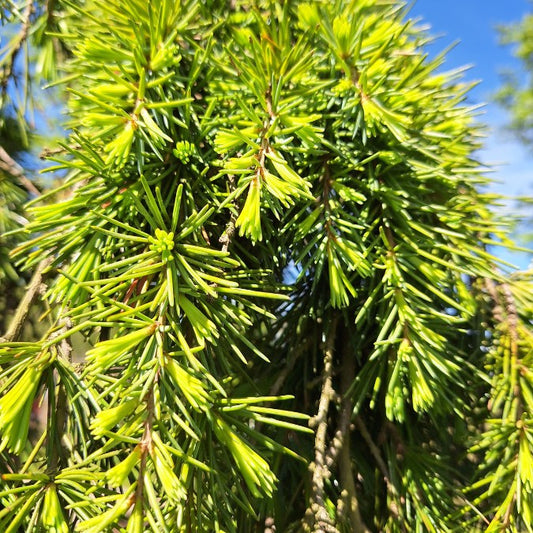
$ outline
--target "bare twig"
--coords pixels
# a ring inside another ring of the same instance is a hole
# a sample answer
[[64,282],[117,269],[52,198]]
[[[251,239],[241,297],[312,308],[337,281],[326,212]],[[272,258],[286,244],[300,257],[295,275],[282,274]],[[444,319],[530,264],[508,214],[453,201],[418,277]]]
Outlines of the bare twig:
[[40,191],[35,186],[30,179],[26,177],[22,168],[5,150],[1,145],[0,148],[0,168],[15,178],[28,192],[37,196],[40,196]]
[[28,0],[22,16],[22,25],[16,40],[16,44],[11,48],[9,60],[4,67],[1,76],[0,84],[2,91],[2,98],[6,96],[8,81],[12,77],[16,60],[19,53],[29,34],[30,26],[30,18],[34,11],[34,5],[33,0]]
[[[233,212],[231,212],[230,219],[223,234],[220,236],[219,241],[222,245],[221,251],[227,252],[229,248],[233,235],[235,231],[235,227],[236,217]],[[229,188],[231,194],[235,189],[235,179],[233,175],[228,175]]]
[[315,461],[309,466],[312,473],[312,495],[309,510],[305,513],[312,525],[312,532],[338,533],[337,529],[332,522],[325,505],[325,498],[324,481],[331,475],[326,463],[327,429],[327,420],[330,403],[334,395],[332,383],[333,367],[333,358],[336,333],[339,317],[334,316],[327,335],[324,354],[324,363],[322,387],[317,414],[309,423],[316,427],[315,440]]
[[74,150],[78,150],[82,147],[79,143],[75,143],[67,146],[62,146],[54,148],[44,148],[39,155],[39,158],[43,160],[56,155],[66,153]]
[[26,289],[25,294],[18,307],[7,331],[3,337],[0,337],[0,342],[12,342],[17,340],[21,332],[34,299],[41,290],[44,270],[51,264],[52,260],[50,257],[41,261],[38,265]]
[[389,511],[396,520],[400,518],[401,511],[395,502],[398,498],[398,493],[390,478],[390,474],[385,462],[378,447],[373,440],[363,420],[359,415],[354,418],[355,425],[369,448],[372,455],[382,475],[386,485],[387,491],[391,497],[391,501],[389,504]]
[[519,339],[518,328],[518,314],[514,297],[509,284],[505,283],[501,285],[504,301],[511,343],[511,352],[514,357],[518,357],[518,343]]
[[[506,328],[506,332],[508,336],[510,353],[511,353],[511,367],[515,373],[520,365],[519,342],[520,338],[519,331],[519,317],[514,296],[508,283],[503,283],[497,286],[493,279],[485,278],[485,286],[493,302],[492,314],[497,326],[502,325]],[[523,411],[520,398],[520,381],[515,379],[515,384],[513,392],[514,396],[518,398],[519,402],[516,411],[516,421],[521,418]]]
[[362,418],[359,415],[354,418],[355,424],[363,439],[369,448],[371,453],[374,458],[378,467],[387,483],[388,485],[390,477],[387,466],[381,455],[381,453],[378,447],[374,442]]
[[289,352],[285,366],[277,373],[277,377],[269,391],[269,396],[277,396],[284,384],[287,378],[291,373],[297,361],[305,351],[309,349],[311,344],[311,339],[307,338],[304,342],[300,343]]

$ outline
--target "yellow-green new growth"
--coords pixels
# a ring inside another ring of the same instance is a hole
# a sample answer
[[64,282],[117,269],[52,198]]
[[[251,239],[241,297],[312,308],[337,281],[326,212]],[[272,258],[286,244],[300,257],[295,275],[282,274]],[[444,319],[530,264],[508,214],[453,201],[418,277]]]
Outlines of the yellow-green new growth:
[[94,348],[88,351],[86,355],[89,368],[98,371],[103,370],[114,364],[118,364],[122,357],[132,350],[144,340],[153,335],[158,326],[156,322],[139,329],[131,332],[125,335],[97,343]]
[[90,426],[91,431],[95,437],[102,437],[105,433],[118,424],[122,422],[131,414],[132,414],[139,405],[139,401],[136,399],[123,399],[117,406],[100,411],[95,417]]
[[167,232],[159,228],[156,228],[154,236],[149,238],[150,244],[150,249],[161,255],[161,259],[163,263],[166,263],[173,260],[172,253],[174,246],[174,232]]
[[54,483],[50,483],[46,488],[41,511],[41,523],[48,533],[69,533],[69,528],[64,516],[63,510],[58,497],[56,485]]
[[121,487],[124,483],[134,468],[139,464],[141,457],[141,449],[138,445],[125,459],[107,471],[106,478],[111,487]]
[[271,496],[274,489],[274,485],[276,481],[276,477],[265,460],[261,457],[232,430],[230,426],[219,417],[215,417],[213,428],[218,439],[227,446],[232,455],[234,460],[248,487],[255,497]]
[[30,361],[26,369],[11,388],[0,399],[0,452],[6,448],[14,453],[21,453],[28,443],[28,433],[32,408],[35,397],[45,365],[35,361]]
[[206,411],[211,407],[212,401],[204,383],[187,371],[172,358],[168,357],[165,364],[165,369],[168,371],[175,383],[179,388],[193,409],[199,412]]
[[122,496],[116,498],[116,503],[108,510],[104,514],[99,514],[88,519],[78,523],[75,528],[75,532],[92,533],[101,533],[112,525],[116,523],[116,521],[126,513],[133,503],[133,494],[137,484],[134,482]]

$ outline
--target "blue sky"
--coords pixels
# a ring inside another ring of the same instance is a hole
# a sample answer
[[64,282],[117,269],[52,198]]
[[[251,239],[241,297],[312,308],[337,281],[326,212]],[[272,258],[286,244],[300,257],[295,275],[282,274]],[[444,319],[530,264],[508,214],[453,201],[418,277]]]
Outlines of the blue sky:
[[[491,176],[495,181],[490,190],[507,195],[524,195],[533,196],[533,152],[529,151],[517,142],[504,128],[507,117],[505,112],[491,100],[501,81],[500,74],[506,69],[520,70],[520,64],[512,54],[512,47],[504,47],[499,44],[498,33],[496,29],[498,25],[519,21],[525,13],[533,11],[533,4],[525,0],[419,0],[411,7],[410,18],[420,18],[422,23],[430,25],[430,34],[439,37],[429,49],[430,54],[437,53],[452,43],[459,42],[448,55],[444,66],[446,70],[468,65],[472,66],[465,76],[469,80],[481,81],[472,91],[469,99],[474,103],[485,103],[484,114],[480,119],[489,126],[485,147],[480,154],[480,159],[494,169]],[[499,251],[498,256],[511,261],[521,268],[526,268],[530,257],[524,254],[513,254]],[[513,210],[513,202],[508,202],[507,209]]]

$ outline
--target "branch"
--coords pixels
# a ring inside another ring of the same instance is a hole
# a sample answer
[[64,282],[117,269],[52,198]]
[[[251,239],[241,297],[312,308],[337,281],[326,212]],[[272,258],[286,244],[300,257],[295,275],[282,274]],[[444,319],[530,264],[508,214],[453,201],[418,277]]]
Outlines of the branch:
[[[493,302],[492,314],[495,322],[495,326],[502,325],[506,328],[506,332],[508,336],[511,359],[510,363],[512,372],[516,373],[520,364],[519,343],[519,318],[515,300],[510,287],[508,283],[502,283],[497,286],[493,279],[485,278],[485,286],[489,295]],[[521,419],[523,412],[522,401],[520,391],[520,380],[511,378],[515,382],[511,392],[518,400],[515,417],[516,421]],[[492,409],[492,397],[488,403],[489,409]]]
[[[64,441],[67,424],[69,409],[68,396],[63,382],[60,377],[56,382],[56,392],[53,396],[49,394],[49,398],[48,417],[51,422],[55,422],[54,426],[49,428],[47,439],[52,443],[49,446],[50,451],[48,459],[49,469],[54,472],[62,465],[62,461],[68,457],[68,448]],[[60,341],[57,347],[60,356],[72,364],[72,348],[69,337]],[[72,328],[72,320],[68,317],[62,320],[62,327],[52,335],[50,336],[50,340],[63,334]],[[57,376],[57,370],[53,373]],[[56,400],[52,404],[52,398]]]
[[327,336],[324,357],[324,367],[322,377],[322,387],[317,415],[310,421],[310,425],[316,427],[315,440],[315,461],[309,466],[312,473],[312,494],[310,504],[306,514],[315,532],[338,533],[337,528],[333,525],[325,505],[325,498],[324,481],[331,475],[326,462],[327,419],[330,403],[335,394],[332,385],[333,363],[333,357],[336,334],[339,318],[337,314],[333,319]]
[[341,487],[341,498],[342,508],[339,504],[340,509],[347,509],[350,528],[354,533],[368,533],[370,531],[362,519],[352,467],[350,439],[351,433],[351,421],[353,406],[350,396],[347,394],[355,377],[355,365],[354,356],[350,349],[350,344],[346,342],[342,354],[341,381],[340,385],[342,398],[338,434],[340,435],[341,445],[339,456],[339,475]]
[[66,146],[62,146],[54,148],[44,148],[39,155],[39,158],[43,160],[56,155],[65,153],[69,151],[80,150],[82,146],[78,143],[76,143]]
[[492,312],[494,319],[496,323],[501,323],[504,321],[503,310],[498,293],[496,284],[493,279],[485,278],[485,287],[493,303],[493,307]]
[[[276,379],[269,391],[269,396],[277,396],[280,390],[283,386],[287,378],[291,373],[299,357],[303,354],[305,350],[309,348],[310,340],[308,339],[300,344],[293,350],[289,351],[289,352],[285,366],[279,371]],[[257,431],[260,433],[264,422],[258,421],[255,426]]]
[[[223,234],[220,236],[219,241],[222,245],[221,251],[227,252],[229,248],[235,229],[236,217],[232,210],[230,217],[230,219]],[[228,177],[230,194],[235,190],[235,179],[233,175],[229,175]]]
[[511,343],[511,352],[514,358],[518,358],[518,343],[519,339],[518,330],[518,314],[514,297],[508,283],[502,284],[502,289],[504,302]]
[[35,272],[26,289],[25,294],[18,307],[8,329],[4,337],[0,337],[0,343],[12,342],[17,340],[21,332],[34,299],[41,290],[44,270],[51,264],[53,258],[46,258],[39,263]]
[[30,179],[26,177],[21,166],[8,154],[2,146],[0,146],[0,168],[17,179],[20,184],[30,193],[40,197],[40,191],[35,186]]
[[22,16],[22,26],[18,36],[16,44],[12,47],[9,60],[3,68],[2,77],[0,83],[2,90],[2,98],[4,97],[7,91],[7,87],[9,80],[13,74],[16,59],[24,43],[28,38],[30,27],[30,18],[34,10],[34,5],[32,0],[28,0]]
[[[374,442],[362,418],[359,415],[355,417],[355,424],[363,439],[369,448],[372,455],[382,475],[386,485],[388,492],[394,500],[398,500],[398,494],[395,487],[390,480],[390,475],[385,462],[378,447]],[[389,504],[389,510],[392,516],[396,519],[400,519],[400,510],[393,500]]]
[[388,469],[382,457],[378,446],[374,443],[370,434],[362,418],[359,415],[355,417],[355,424],[358,430],[369,448],[371,453],[375,460],[379,469],[388,485],[390,477],[389,474]]
[[[496,326],[502,325],[507,329],[505,333],[508,339],[510,355],[509,368],[507,373],[504,369],[504,374],[509,374],[508,377],[510,394],[514,395],[514,419],[517,425],[522,418],[524,412],[521,382],[519,378],[519,367],[521,363],[519,349],[519,317],[514,296],[508,283],[501,283],[498,287],[492,279],[486,279],[485,284],[490,296],[493,301],[494,307],[492,311]],[[513,509],[517,506],[516,502],[520,489],[516,489],[512,497],[508,502],[506,510],[502,519],[502,525],[504,529],[507,529],[511,523]],[[492,410],[493,406],[493,396],[489,401],[488,407]],[[521,454],[517,451],[517,457]]]
[[311,344],[311,338],[308,337],[307,339],[300,343],[292,349],[291,349],[287,355],[287,360],[285,366],[277,373],[277,377],[269,391],[269,396],[277,396],[293,369],[297,361],[305,351],[309,349]]
[[265,520],[264,527],[265,525],[264,533],[276,533],[276,528],[274,518],[268,516]]
[[144,425],[144,430],[142,439],[140,445],[141,454],[138,478],[138,482],[135,493],[135,499],[136,505],[139,505],[142,511],[143,501],[143,496],[147,458],[152,450],[152,427],[154,415],[154,397],[153,384],[148,393],[146,400],[146,408],[148,415]]

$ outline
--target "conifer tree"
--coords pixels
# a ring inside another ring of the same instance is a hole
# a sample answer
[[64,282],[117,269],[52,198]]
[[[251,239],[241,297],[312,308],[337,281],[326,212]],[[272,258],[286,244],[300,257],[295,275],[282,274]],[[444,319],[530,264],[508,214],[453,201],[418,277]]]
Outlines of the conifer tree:
[[[533,350],[531,273],[515,273],[487,250],[490,245],[512,246],[505,226],[493,213],[496,198],[483,192],[487,180],[475,155],[482,138],[461,72],[442,72],[443,55],[429,60],[423,48],[429,39],[398,2],[369,0],[301,1],[57,0],[33,5],[32,29],[45,77],[55,77],[68,96],[68,137],[51,153],[52,171],[67,174],[63,184],[31,202],[23,242],[11,252],[20,266],[35,273],[20,311],[43,299],[46,332],[40,339],[21,338],[19,323],[12,324],[0,347],[0,528],[8,533],[42,531],[98,533],[304,531],[324,532],[533,531]],[[30,417],[36,403],[45,407],[46,423],[30,434]],[[22,13],[30,0],[1,5],[6,12]]]
[[[502,84],[496,95],[496,100],[508,113],[507,129],[527,147],[531,148],[533,141],[531,111],[533,107],[533,78],[532,74],[533,56],[533,16],[531,12],[525,14],[520,21],[500,27],[500,33],[501,43],[512,47],[512,52],[518,61],[519,69],[505,71],[502,77]],[[530,195],[518,198],[514,208],[520,215],[520,224],[517,229],[521,241],[530,245],[533,240],[533,234],[531,230],[533,219],[531,214],[533,199]]]
[[519,22],[500,27],[500,35],[502,44],[513,46],[513,54],[518,60],[521,68],[519,72],[508,71],[504,73],[503,84],[497,96],[500,103],[510,111],[511,120],[509,125],[511,130],[526,144],[531,145],[532,141],[532,121],[530,115],[533,99],[532,61],[533,57],[533,17],[532,13],[526,13]]

